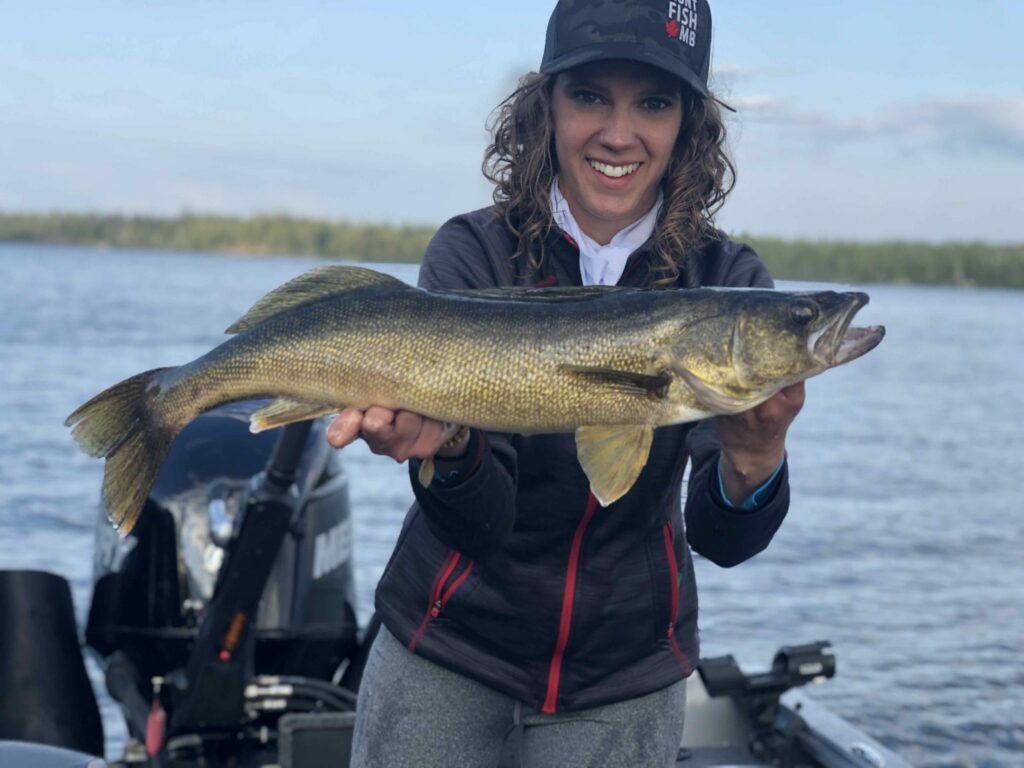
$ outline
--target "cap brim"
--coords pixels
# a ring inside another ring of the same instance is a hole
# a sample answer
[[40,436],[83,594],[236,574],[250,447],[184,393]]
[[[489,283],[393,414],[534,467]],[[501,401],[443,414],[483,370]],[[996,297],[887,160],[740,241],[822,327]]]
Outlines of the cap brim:
[[706,85],[682,60],[668,54],[650,50],[634,43],[599,43],[573,50],[542,65],[540,69],[541,74],[553,75],[589,63],[607,60],[624,60],[647,64],[677,77],[703,97],[710,96]]

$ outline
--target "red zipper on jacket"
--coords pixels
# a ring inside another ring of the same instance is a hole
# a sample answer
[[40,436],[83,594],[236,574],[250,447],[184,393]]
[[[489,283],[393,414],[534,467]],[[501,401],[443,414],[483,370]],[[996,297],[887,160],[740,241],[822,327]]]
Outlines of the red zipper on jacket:
[[564,654],[569,638],[581,546],[585,531],[596,510],[598,503],[594,495],[590,493],[584,515],[576,530],[571,546],[564,591],[558,636],[555,650],[552,657],[549,669],[547,692],[542,709],[544,713],[551,714],[555,713]]
[[465,568],[453,582],[444,590],[445,585],[457,567],[461,557],[460,553],[453,550],[446,558],[432,585],[428,607],[420,626],[407,647],[413,652],[432,620],[439,615],[454,593],[471,573],[474,563],[471,559]]
[[671,598],[670,621],[668,626],[667,633],[673,652],[687,676],[692,673],[692,666],[679,647],[677,638],[675,634],[675,627],[678,617],[679,591],[679,572],[674,550],[673,541],[674,535],[671,520],[663,525],[663,532],[666,554],[669,567],[671,583]]

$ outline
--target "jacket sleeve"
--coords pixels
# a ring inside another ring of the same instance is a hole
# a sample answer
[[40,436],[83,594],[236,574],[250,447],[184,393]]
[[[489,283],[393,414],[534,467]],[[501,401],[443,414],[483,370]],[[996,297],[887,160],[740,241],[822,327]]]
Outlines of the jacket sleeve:
[[[425,489],[417,480],[421,462],[410,459],[409,466],[412,487],[417,500],[434,534],[451,547],[473,558],[498,548],[511,531],[515,517],[515,493],[517,485],[517,456],[506,434],[474,431],[462,470],[463,477],[457,481],[433,482]],[[439,289],[495,287],[498,283],[485,247],[472,227],[459,217],[445,224],[435,235],[426,249],[419,276],[419,285],[424,288]]]
[[[721,449],[710,419],[699,421],[690,430],[685,441],[692,462],[684,514],[688,542],[694,551],[723,567],[731,567],[747,560],[767,547],[788,511],[790,495],[787,461],[773,482],[767,498],[752,511],[728,507],[718,492],[718,465]],[[748,246],[725,240],[717,252],[715,263],[705,266],[705,285],[772,288],[774,284],[766,268],[754,251]]]

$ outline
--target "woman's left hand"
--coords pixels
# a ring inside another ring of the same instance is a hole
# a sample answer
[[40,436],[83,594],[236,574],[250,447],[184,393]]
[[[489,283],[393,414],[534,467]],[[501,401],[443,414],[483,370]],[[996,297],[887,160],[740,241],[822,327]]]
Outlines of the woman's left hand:
[[731,415],[716,416],[712,423],[722,445],[720,469],[727,499],[737,507],[769,478],[785,457],[785,439],[788,428],[803,406],[805,399],[805,383],[799,382],[781,390],[763,403],[747,411]]

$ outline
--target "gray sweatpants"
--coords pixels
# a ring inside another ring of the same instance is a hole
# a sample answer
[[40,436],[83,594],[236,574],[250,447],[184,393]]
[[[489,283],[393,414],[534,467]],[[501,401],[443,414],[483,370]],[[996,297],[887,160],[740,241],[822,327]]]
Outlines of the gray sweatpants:
[[686,693],[684,680],[646,696],[582,711],[545,715],[475,681],[445,669],[408,651],[384,626],[371,649],[359,694],[352,758],[352,768],[493,768],[510,760],[527,768],[665,768],[674,766],[683,728]]

